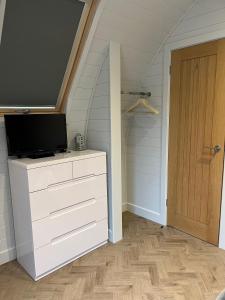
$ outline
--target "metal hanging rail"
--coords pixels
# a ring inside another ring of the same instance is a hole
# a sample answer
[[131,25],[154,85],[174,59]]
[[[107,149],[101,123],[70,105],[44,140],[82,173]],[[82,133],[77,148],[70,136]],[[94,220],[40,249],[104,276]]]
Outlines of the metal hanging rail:
[[143,97],[150,97],[151,96],[151,92],[129,92],[121,91],[121,94],[131,95],[135,95]]

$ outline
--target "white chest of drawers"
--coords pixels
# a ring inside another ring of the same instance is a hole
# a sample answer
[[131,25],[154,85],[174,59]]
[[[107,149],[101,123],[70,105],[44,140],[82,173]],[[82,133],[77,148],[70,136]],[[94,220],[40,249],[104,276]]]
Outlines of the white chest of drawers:
[[9,159],[9,167],[13,209],[16,244],[17,256],[18,261],[31,276],[33,279],[37,280],[73,260],[107,242],[108,238],[107,196],[106,173],[106,156],[104,152],[88,150],[80,152],[70,151],[72,152],[64,154],[58,154],[54,157],[38,159]]

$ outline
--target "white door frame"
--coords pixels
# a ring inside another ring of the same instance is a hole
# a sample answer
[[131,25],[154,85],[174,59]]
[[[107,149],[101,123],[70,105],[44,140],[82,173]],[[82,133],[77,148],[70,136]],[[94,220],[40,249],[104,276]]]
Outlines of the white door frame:
[[[167,225],[167,205],[166,205],[168,182],[168,168],[169,130],[169,122],[170,100],[170,72],[169,72],[171,61],[171,51],[178,49],[195,45],[223,38],[225,38],[225,30],[218,31],[178,41],[166,44],[164,48],[164,75],[163,88],[162,123],[162,142],[161,165],[161,216],[162,224]],[[221,215],[220,224],[219,243],[219,247],[225,249],[225,170],[224,175],[222,196]]]

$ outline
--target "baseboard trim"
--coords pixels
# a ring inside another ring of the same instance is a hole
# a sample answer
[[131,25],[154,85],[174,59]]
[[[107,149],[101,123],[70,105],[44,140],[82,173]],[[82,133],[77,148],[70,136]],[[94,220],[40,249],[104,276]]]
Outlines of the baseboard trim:
[[122,212],[124,212],[128,210],[127,203],[123,203],[122,206]]
[[127,203],[127,210],[135,214],[152,221],[160,224],[162,223],[160,213],[147,209],[137,205],[135,205],[131,203]]
[[16,257],[16,251],[15,247],[11,248],[10,248],[0,252],[0,265],[1,265],[10,261],[14,260]]
[[108,229],[108,238],[110,242],[113,242],[112,234],[112,230],[110,229]]

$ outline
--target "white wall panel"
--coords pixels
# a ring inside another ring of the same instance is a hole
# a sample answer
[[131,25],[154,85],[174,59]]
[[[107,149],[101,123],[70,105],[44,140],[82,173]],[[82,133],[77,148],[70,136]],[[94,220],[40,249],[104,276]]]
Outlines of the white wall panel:
[[[68,110],[68,114],[74,114],[77,100],[85,99],[91,101],[95,87],[97,78],[105,56],[110,39],[121,43],[122,88],[125,89],[124,82],[133,81],[135,86],[146,71],[149,64],[162,42],[187,8],[194,0],[183,0],[182,2],[177,0],[170,0],[170,2],[163,0],[156,1],[122,0],[104,0],[104,9],[99,20],[91,43],[90,48],[81,73],[78,84],[74,85],[70,95],[70,105],[72,109]],[[69,139],[72,140],[74,133],[78,132],[85,133],[85,124],[81,124],[77,128],[74,122],[70,127]],[[99,86],[98,90],[102,91],[104,96],[108,93]],[[83,117],[87,120],[88,107]],[[95,94],[96,96],[102,96],[99,94]]]
[[0,264],[4,263],[15,258],[15,251],[14,244],[15,246],[14,237],[13,220],[12,216],[11,197],[8,171],[7,160],[7,152],[5,132],[4,123],[2,118],[0,118]]

